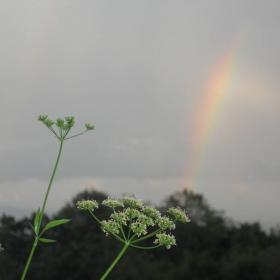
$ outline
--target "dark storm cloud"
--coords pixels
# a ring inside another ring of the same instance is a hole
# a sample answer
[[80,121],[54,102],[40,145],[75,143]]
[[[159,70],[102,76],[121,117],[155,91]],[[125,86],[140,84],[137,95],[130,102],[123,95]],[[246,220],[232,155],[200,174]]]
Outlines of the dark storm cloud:
[[[189,165],[190,139],[195,130],[193,115],[202,108],[198,103],[204,93],[205,84],[218,60],[229,49],[233,38],[240,39],[240,48],[233,92],[222,113],[213,136],[209,141],[199,175],[197,190],[203,192],[219,207],[230,205],[231,214],[241,217],[238,207],[234,210],[234,202],[237,195],[242,195],[243,206],[249,203],[253,213],[257,206],[252,201],[252,197],[265,203],[270,199],[277,199],[275,188],[280,182],[279,173],[279,110],[280,38],[278,34],[280,1],[225,1],[141,1],[35,1],[15,1],[3,3],[0,13],[0,34],[2,43],[0,47],[1,132],[0,139],[0,204],[7,205],[9,197],[18,208],[29,206],[33,186],[46,184],[52,170],[59,143],[37,119],[39,114],[48,114],[52,119],[74,115],[77,121],[72,133],[78,133],[84,129],[84,123],[94,123],[96,130],[66,142],[56,179],[64,186],[70,185],[68,198],[80,189],[73,186],[84,177],[88,183],[95,178],[100,188],[115,192],[117,187],[119,192],[131,190],[146,198],[157,200],[187,183],[185,173]],[[271,190],[265,194],[259,191],[266,187]],[[58,196],[61,204],[64,200],[62,191]],[[264,221],[268,219],[267,215],[261,217]],[[224,195],[224,200],[217,193]],[[18,187],[13,187],[17,181]]]

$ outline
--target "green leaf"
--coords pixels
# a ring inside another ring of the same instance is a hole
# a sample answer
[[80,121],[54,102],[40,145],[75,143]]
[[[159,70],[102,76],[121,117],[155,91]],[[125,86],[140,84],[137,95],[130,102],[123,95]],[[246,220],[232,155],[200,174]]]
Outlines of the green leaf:
[[36,234],[35,229],[32,224],[28,221],[27,221],[31,227],[34,231]]
[[38,234],[39,228],[39,224],[38,226],[40,215],[40,208],[39,208],[36,214],[34,221],[34,230],[36,234]]
[[66,223],[70,221],[70,219],[62,219],[60,220],[55,220],[48,223],[43,230],[40,235],[42,235],[42,233],[51,228],[59,225],[62,224]]
[[40,241],[44,243],[53,243],[58,241],[50,239],[43,238],[39,238],[39,242]]

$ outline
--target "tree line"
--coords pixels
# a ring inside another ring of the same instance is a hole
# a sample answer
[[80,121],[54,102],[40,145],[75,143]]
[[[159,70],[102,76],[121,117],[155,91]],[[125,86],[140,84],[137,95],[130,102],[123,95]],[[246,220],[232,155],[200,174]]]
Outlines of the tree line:
[[[165,246],[154,250],[140,250],[129,248],[107,279],[118,280],[180,280],[184,279],[199,280],[280,280],[280,228],[271,229],[269,233],[263,230],[259,223],[237,223],[225,217],[223,212],[216,210],[209,205],[204,197],[186,189],[170,195],[158,209],[163,213],[169,208],[179,206],[186,211],[192,222],[185,224],[178,224],[173,233],[176,238],[177,246],[168,250]],[[90,214],[83,211],[77,211],[76,202],[83,199],[94,198],[99,204],[109,196],[104,193],[93,190],[88,190],[80,193],[55,214],[52,220],[65,218],[72,219],[69,223],[49,230],[44,237],[54,239],[59,242],[50,244],[39,244],[28,273],[27,280],[64,280],[99,279],[103,274],[122,248],[122,244],[118,242],[111,236],[107,236],[102,232],[98,223],[94,221]],[[34,238],[33,232],[27,221],[34,221],[35,212],[29,217],[18,220],[11,216],[2,213],[0,220],[0,241],[5,250],[0,253],[0,279],[7,280],[19,280],[21,275]],[[107,207],[101,207],[95,211],[100,220],[108,219],[110,212]],[[45,224],[51,219],[46,214],[43,220]],[[149,241],[143,241],[143,246],[149,246]]]

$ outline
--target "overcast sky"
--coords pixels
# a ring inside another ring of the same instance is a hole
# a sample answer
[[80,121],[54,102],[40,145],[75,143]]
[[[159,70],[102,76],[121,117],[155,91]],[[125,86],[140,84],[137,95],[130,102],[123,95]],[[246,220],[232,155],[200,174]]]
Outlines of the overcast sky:
[[[20,217],[40,208],[52,172],[60,143],[43,124],[37,121],[38,115],[47,115],[52,119],[75,115],[76,123],[71,135],[84,131],[84,123],[93,123],[96,129],[79,137],[66,141],[47,207],[47,213],[54,213],[79,192],[87,188],[94,188],[119,197],[124,193],[133,193],[144,200],[149,200],[156,204],[176,191],[188,187],[205,196],[210,204],[217,209],[224,209],[227,215],[239,221],[260,221],[266,227],[279,225],[280,171],[280,70],[279,1],[214,1],[139,0],[89,1],[2,1],[0,12],[0,94],[1,98],[0,123],[0,211]],[[217,102],[206,104],[207,86],[221,58],[227,53],[231,54],[235,65],[226,78],[228,82],[222,105],[216,108]],[[195,160],[192,155],[193,137],[197,132],[197,112],[202,112],[203,118],[211,118],[215,112],[215,122],[208,124],[209,135],[201,133],[201,157]],[[197,161],[195,178],[188,178],[192,160]],[[234,41],[239,48],[233,48]]]

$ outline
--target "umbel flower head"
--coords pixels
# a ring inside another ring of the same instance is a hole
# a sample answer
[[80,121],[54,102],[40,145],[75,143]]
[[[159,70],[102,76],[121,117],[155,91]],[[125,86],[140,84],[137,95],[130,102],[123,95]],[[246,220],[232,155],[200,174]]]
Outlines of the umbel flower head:
[[104,205],[112,208],[119,207],[124,207],[124,206],[123,202],[115,198],[109,198],[105,200],[101,203]]
[[[85,124],[86,130],[83,132],[73,136],[66,138],[66,137],[75,123],[74,117],[73,116],[69,117],[65,117],[65,120],[60,118],[57,119],[56,122],[47,118],[49,117],[46,115],[40,115],[38,118],[38,120],[42,122],[55,134],[56,138],[60,139],[61,141],[69,139],[75,137],[84,133],[90,130],[94,130],[95,127],[94,126],[89,124]],[[56,125],[58,129],[58,133],[53,129],[53,125],[55,124]]]
[[85,210],[92,211],[93,213],[94,209],[97,209],[98,207],[98,203],[94,200],[81,200],[83,201],[79,201],[76,203],[78,211],[79,210]]
[[[118,240],[135,247],[144,249],[153,248],[160,246],[166,246],[168,249],[177,244],[174,236],[165,231],[170,231],[175,229],[175,222],[181,222],[185,223],[190,221],[183,210],[179,208],[171,208],[167,211],[175,218],[173,219],[166,216],[162,216],[160,212],[152,206],[147,206],[142,203],[142,201],[133,196],[129,196],[125,195],[122,200],[114,198],[109,198],[103,201],[102,205],[111,208],[112,212],[108,220],[99,221],[93,212],[95,208],[99,208],[97,202],[93,200],[84,200],[76,202],[79,210],[88,210],[95,219],[100,223],[102,231],[107,235],[111,234]],[[135,246],[134,244],[142,240],[149,238],[155,236],[156,238],[154,241],[155,247],[143,247]]]
[[184,211],[179,207],[175,208],[173,207],[169,209],[168,212],[175,217],[175,220],[177,220],[183,223],[187,223],[191,221],[190,220],[187,216],[185,212],[186,211]]
[[164,245],[168,248],[166,249],[170,249],[172,245],[176,245],[176,241],[174,236],[169,234],[167,234],[164,232],[165,233],[161,233],[156,235],[157,239],[153,242],[156,244],[158,244],[164,246]]

